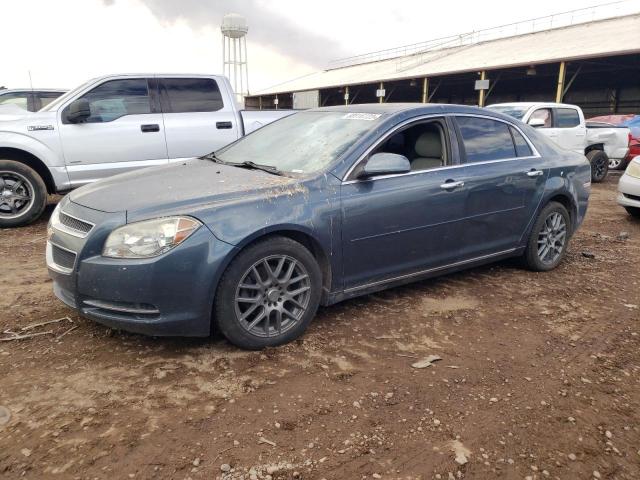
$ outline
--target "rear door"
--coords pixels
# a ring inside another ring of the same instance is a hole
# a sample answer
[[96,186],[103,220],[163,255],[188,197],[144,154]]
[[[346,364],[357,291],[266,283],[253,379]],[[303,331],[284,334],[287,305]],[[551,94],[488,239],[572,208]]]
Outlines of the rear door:
[[69,108],[68,103],[59,114],[59,131],[68,173],[71,183],[75,186],[132,169],[167,163],[167,154],[161,113],[157,111],[151,99],[147,78],[123,78],[104,81],[81,96],[89,102],[91,115],[84,123],[71,123],[66,119]]
[[201,156],[216,150],[236,140],[239,134],[239,127],[235,107],[230,101],[227,96],[223,96],[219,86],[215,79],[206,77],[168,77],[159,79],[160,101],[165,125],[168,155],[171,160]]
[[467,116],[456,116],[456,122],[460,133],[462,158],[465,165],[463,175],[465,197],[464,202],[464,221],[459,223],[458,235],[461,239],[461,255],[465,260],[506,252],[517,246],[535,212],[543,194],[545,182],[549,169],[519,129],[504,121],[485,117]]
[[558,107],[553,109],[553,118],[554,126],[553,130],[556,135],[555,141],[564,148],[584,155],[586,137],[586,127],[580,116],[578,109],[567,107]]

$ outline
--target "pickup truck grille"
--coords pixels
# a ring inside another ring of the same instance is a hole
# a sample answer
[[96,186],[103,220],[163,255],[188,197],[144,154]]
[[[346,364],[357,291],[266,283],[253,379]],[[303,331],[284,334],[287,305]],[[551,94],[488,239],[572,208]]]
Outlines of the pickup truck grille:
[[60,223],[69,229],[77,232],[84,237],[91,231],[94,225],[93,224],[76,218],[64,213],[65,212],[59,212],[59,219]]
[[68,270],[72,270],[74,266],[76,258],[76,254],[70,251],[64,249],[53,244],[51,246],[52,250],[51,250],[53,262],[58,266],[64,269]]

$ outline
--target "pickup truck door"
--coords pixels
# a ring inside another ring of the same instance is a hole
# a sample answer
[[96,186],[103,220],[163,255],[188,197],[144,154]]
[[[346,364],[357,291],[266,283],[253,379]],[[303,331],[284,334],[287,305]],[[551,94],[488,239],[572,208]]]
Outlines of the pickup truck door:
[[461,239],[459,247],[462,259],[466,260],[506,253],[516,248],[533,217],[544,193],[544,188],[549,169],[544,160],[537,154],[518,129],[507,123],[493,119],[470,116],[460,116],[455,118],[460,131],[462,156],[465,166],[459,178],[464,182],[463,190],[464,194],[463,221],[458,222],[457,236]]
[[161,106],[163,114],[169,160],[201,156],[216,150],[238,139],[240,131],[239,119],[235,105],[230,95],[223,95],[219,86],[215,79],[207,77],[169,77],[158,79]]
[[70,123],[67,119],[69,104],[59,111],[58,125],[66,166],[71,183],[74,187],[118,173],[137,168],[167,163],[167,153],[161,113],[155,111],[149,91],[148,79],[144,78],[112,79],[101,83],[79,97],[88,100],[91,112],[91,116],[81,123]]
[[573,151],[577,153],[584,154],[586,143],[586,136],[587,130],[584,121],[581,117],[577,109],[566,107],[558,107],[553,109],[553,128],[549,130],[555,133],[554,141],[564,148]]

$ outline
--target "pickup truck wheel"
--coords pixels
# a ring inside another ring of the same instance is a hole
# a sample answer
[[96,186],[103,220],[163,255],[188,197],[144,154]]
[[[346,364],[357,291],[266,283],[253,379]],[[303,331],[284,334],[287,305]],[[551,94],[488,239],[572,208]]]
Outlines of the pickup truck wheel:
[[47,195],[46,186],[38,173],[28,166],[16,161],[0,159],[0,228],[23,226],[35,221],[42,213],[46,205]]
[[221,278],[216,296],[214,313],[216,325],[230,342],[244,349],[260,349],[279,345],[292,341],[303,333],[314,316],[320,301],[322,282],[321,271],[314,257],[304,246],[286,237],[272,237],[248,247],[233,260]]
[[589,161],[591,165],[591,172],[592,182],[599,183],[603,181],[606,177],[608,172],[609,166],[609,159],[605,152],[600,150],[593,150],[588,152],[586,156]]
[[525,265],[533,271],[548,271],[557,267],[564,257],[568,243],[570,224],[570,215],[562,204],[555,202],[549,202],[542,210],[538,216],[530,234],[525,252],[523,256]]
[[636,218],[640,219],[640,208],[636,207],[624,207],[628,214],[635,218]]

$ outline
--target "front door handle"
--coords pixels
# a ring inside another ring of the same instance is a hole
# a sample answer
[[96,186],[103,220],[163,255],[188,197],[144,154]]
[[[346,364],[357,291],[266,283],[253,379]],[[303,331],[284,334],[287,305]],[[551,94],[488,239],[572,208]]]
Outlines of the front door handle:
[[541,176],[545,173],[541,170],[537,170],[533,169],[531,170],[526,172],[527,176],[532,177],[536,177]]
[[220,122],[216,122],[216,128],[219,129],[231,129],[232,127],[232,122],[228,121],[224,121]]
[[144,124],[140,126],[142,132],[146,133],[149,132],[159,132],[160,128],[158,124]]
[[463,187],[465,182],[461,181],[448,181],[440,185],[440,188],[446,190],[452,190],[459,187]]

